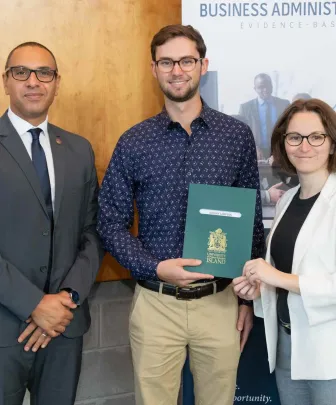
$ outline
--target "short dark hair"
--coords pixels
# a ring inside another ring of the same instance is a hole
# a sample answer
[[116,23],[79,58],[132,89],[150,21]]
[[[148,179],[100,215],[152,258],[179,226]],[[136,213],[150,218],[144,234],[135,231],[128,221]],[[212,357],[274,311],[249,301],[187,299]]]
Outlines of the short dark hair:
[[9,65],[11,57],[16,50],[21,48],[28,47],[36,47],[41,48],[49,52],[53,59],[55,63],[56,69],[57,72],[58,70],[56,59],[53,53],[45,46],[37,42],[34,42],[30,41],[32,42],[27,42],[20,44],[13,49],[12,50],[9,54],[6,61],[5,68],[6,70],[9,66]]
[[[284,139],[284,135],[286,132],[290,121],[296,113],[303,112],[313,112],[319,115],[324,128],[326,132],[334,144],[336,143],[336,114],[332,108],[326,103],[318,99],[312,98],[307,100],[300,99],[290,104],[284,112],[279,118],[274,127],[271,140],[271,146],[272,154],[277,165],[290,174],[296,173],[296,169],[289,160],[286,153]],[[336,172],[336,154],[334,153],[329,156],[328,168],[329,172]]]
[[268,74],[264,73],[259,73],[259,74],[255,76],[254,80],[254,84],[255,82],[258,78],[269,82],[272,84],[272,80],[270,76]]
[[190,25],[185,25],[177,24],[175,25],[169,25],[164,27],[158,32],[154,36],[151,43],[151,52],[152,60],[155,61],[156,59],[156,51],[157,47],[162,45],[171,39],[178,37],[184,37],[189,39],[195,42],[197,50],[201,58],[204,58],[206,54],[206,46],[202,37],[200,33]]

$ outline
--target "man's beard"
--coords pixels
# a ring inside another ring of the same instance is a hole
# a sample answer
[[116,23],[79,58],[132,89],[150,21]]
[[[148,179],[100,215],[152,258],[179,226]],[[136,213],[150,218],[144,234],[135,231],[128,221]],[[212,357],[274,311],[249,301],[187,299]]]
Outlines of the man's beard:
[[200,82],[196,83],[194,87],[189,88],[187,92],[185,94],[181,95],[176,95],[163,87],[159,82],[159,84],[162,91],[166,97],[170,100],[174,102],[185,102],[193,98],[197,92],[199,87],[199,83]]

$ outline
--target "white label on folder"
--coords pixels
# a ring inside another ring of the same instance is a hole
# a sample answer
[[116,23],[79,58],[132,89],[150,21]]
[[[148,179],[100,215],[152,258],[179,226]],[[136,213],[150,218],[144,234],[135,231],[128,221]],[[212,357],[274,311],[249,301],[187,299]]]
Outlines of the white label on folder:
[[226,211],[216,210],[204,209],[200,209],[200,213],[206,215],[212,215],[230,217],[237,218],[241,218],[242,214],[238,212]]

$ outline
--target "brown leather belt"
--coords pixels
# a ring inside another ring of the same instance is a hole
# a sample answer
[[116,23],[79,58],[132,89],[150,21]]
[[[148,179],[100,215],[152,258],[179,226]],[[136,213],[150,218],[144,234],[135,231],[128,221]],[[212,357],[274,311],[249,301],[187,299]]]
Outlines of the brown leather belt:
[[[164,294],[172,296],[179,300],[186,300],[199,299],[206,296],[211,295],[215,293],[223,291],[227,286],[231,284],[232,280],[230,279],[222,278],[213,282],[201,286],[193,287],[179,287],[172,285],[163,283],[162,292]],[[145,288],[156,292],[160,291],[160,281],[142,280],[137,280],[139,285]]]

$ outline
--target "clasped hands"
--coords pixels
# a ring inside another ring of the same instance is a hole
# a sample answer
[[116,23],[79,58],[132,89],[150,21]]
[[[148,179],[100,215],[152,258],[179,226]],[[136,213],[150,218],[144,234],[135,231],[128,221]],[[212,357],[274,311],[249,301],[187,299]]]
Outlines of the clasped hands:
[[42,299],[26,322],[28,325],[18,339],[18,343],[22,343],[29,335],[30,337],[24,347],[24,351],[29,351],[32,347],[32,351],[35,352],[40,348],[44,348],[48,345],[52,338],[54,338],[65,332],[66,327],[69,325],[73,318],[73,315],[70,309],[74,309],[78,306],[73,303],[69,295],[66,291],[62,291],[57,294],[46,294]]

